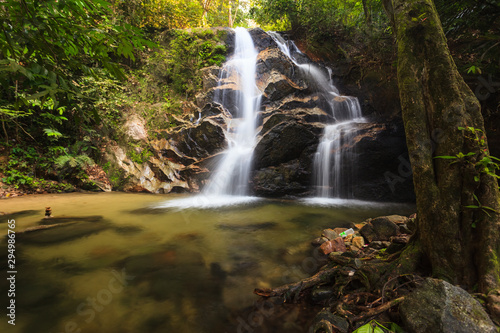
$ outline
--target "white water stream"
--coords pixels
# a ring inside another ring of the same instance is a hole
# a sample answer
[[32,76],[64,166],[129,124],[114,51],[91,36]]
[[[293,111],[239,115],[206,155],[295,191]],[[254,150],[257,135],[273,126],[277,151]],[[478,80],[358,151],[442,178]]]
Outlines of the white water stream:
[[231,80],[235,80],[236,85],[239,89],[236,103],[231,103],[229,98],[223,94],[216,95],[215,99],[227,109],[233,106],[236,110],[229,110],[233,115],[232,124],[230,124],[226,135],[229,145],[216,169],[211,176],[208,183],[199,195],[189,198],[167,202],[161,207],[173,207],[184,208],[191,207],[210,208],[234,204],[243,203],[256,200],[258,198],[248,196],[248,185],[252,164],[252,158],[256,140],[256,117],[260,106],[261,92],[257,89],[255,77],[256,73],[256,61],[258,53],[255,48],[250,34],[245,28],[237,27],[235,31],[235,48],[234,55],[225,63],[219,82],[219,86],[225,84]]
[[305,75],[310,80],[309,84],[314,86],[327,102],[335,122],[326,126],[314,157],[314,184],[317,198],[348,198],[352,197],[349,186],[351,182],[350,175],[343,172],[343,164],[350,153],[349,149],[343,146],[348,144],[352,139],[356,129],[356,124],[365,122],[358,99],[350,96],[341,96],[332,81],[329,69],[323,70],[318,66],[309,62],[301,62],[301,58],[305,58],[303,54],[292,41],[286,41],[279,33],[271,32],[269,34],[276,42],[281,50]]

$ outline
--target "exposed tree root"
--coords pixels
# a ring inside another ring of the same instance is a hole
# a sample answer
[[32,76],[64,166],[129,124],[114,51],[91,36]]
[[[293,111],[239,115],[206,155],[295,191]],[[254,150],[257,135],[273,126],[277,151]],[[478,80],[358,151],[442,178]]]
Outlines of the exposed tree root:
[[370,309],[360,315],[350,318],[351,323],[352,323],[365,320],[380,314],[386,311],[402,302],[404,300],[404,296],[401,296],[401,297],[394,299],[375,308]]
[[347,319],[353,327],[355,323],[368,320],[385,312],[401,303],[407,293],[423,279],[417,274],[422,265],[423,256],[418,242],[410,242],[401,252],[382,258],[377,258],[368,255],[363,258],[353,258],[346,256],[334,256],[330,257],[331,262],[323,267],[318,273],[301,281],[284,285],[276,288],[260,289],[255,289],[253,293],[265,297],[281,297],[286,302],[299,302],[307,299],[314,287],[331,288],[334,296],[322,304],[329,305],[331,311]]

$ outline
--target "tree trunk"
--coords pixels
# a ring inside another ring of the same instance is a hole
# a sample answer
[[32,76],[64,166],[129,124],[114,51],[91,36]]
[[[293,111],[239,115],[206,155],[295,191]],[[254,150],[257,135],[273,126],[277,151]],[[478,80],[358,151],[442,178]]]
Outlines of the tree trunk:
[[[469,289],[477,286],[480,292],[487,293],[499,287],[500,275],[498,256],[500,252],[500,215],[492,210],[500,211],[498,183],[495,178],[479,170],[477,162],[489,154],[468,132],[457,128],[468,126],[485,131],[479,102],[461,77],[450,54],[441,24],[432,0],[382,0],[393,25],[397,43],[398,61],[398,80],[403,117],[412,167],[417,203],[418,230],[422,248],[432,267],[433,275]],[[434,158],[438,156],[454,156],[460,153],[475,152],[471,156],[455,160]],[[472,205],[490,208],[465,208]]]
[[366,25],[371,25],[371,13],[370,9],[367,4],[367,0],[362,0],[363,9],[365,17],[365,22],[368,24]]
[[208,26],[208,13],[210,9],[211,3],[212,5],[212,0],[202,0],[201,2],[202,10],[203,10],[201,19],[201,23],[203,27],[204,27]]

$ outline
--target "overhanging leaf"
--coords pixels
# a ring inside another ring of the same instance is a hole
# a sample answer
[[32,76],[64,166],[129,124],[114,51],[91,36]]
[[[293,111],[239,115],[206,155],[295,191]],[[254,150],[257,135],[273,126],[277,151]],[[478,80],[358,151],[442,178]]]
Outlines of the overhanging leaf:
[[448,159],[457,159],[457,157],[455,156],[436,156],[433,158]]
[[50,128],[43,128],[44,131],[47,136],[52,137],[58,138],[62,136],[62,134],[58,131],[54,129]]

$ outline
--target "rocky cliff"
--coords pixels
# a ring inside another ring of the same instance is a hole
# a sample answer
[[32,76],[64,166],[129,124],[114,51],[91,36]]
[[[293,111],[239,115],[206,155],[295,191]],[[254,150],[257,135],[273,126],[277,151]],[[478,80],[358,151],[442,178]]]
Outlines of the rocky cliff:
[[[255,195],[271,197],[286,196],[304,196],[312,194],[312,166],[315,153],[326,122],[333,122],[324,95],[318,93],[318,88],[279,48],[272,38],[260,29],[252,29],[251,34],[259,53],[257,63],[257,85],[263,96],[258,121],[258,138],[254,153],[251,186]],[[118,145],[108,147],[108,158],[124,178],[123,190],[144,191],[155,193],[182,192],[198,192],[204,184],[227,146],[226,134],[234,125],[233,115],[238,111],[235,103],[223,107],[213,100],[222,93],[227,100],[236,100],[239,93],[236,79],[230,77],[219,83],[221,68],[213,66],[203,69],[203,89],[196,95],[196,104],[182,117],[176,118],[178,126],[157,131],[156,138],[152,139],[152,133],[146,133],[143,122],[139,116],[126,124],[130,139],[147,147],[148,152],[142,161],[134,160],[127,156]],[[365,123],[358,124],[352,142],[341,147],[349,151],[350,157],[343,166],[347,174],[346,181],[352,189],[352,197],[357,199],[383,201],[413,201],[411,173],[406,168],[406,148],[402,123],[378,117],[377,121],[370,119]],[[234,48],[232,35],[229,31],[227,41],[229,53]],[[342,104],[341,96],[337,103]]]

